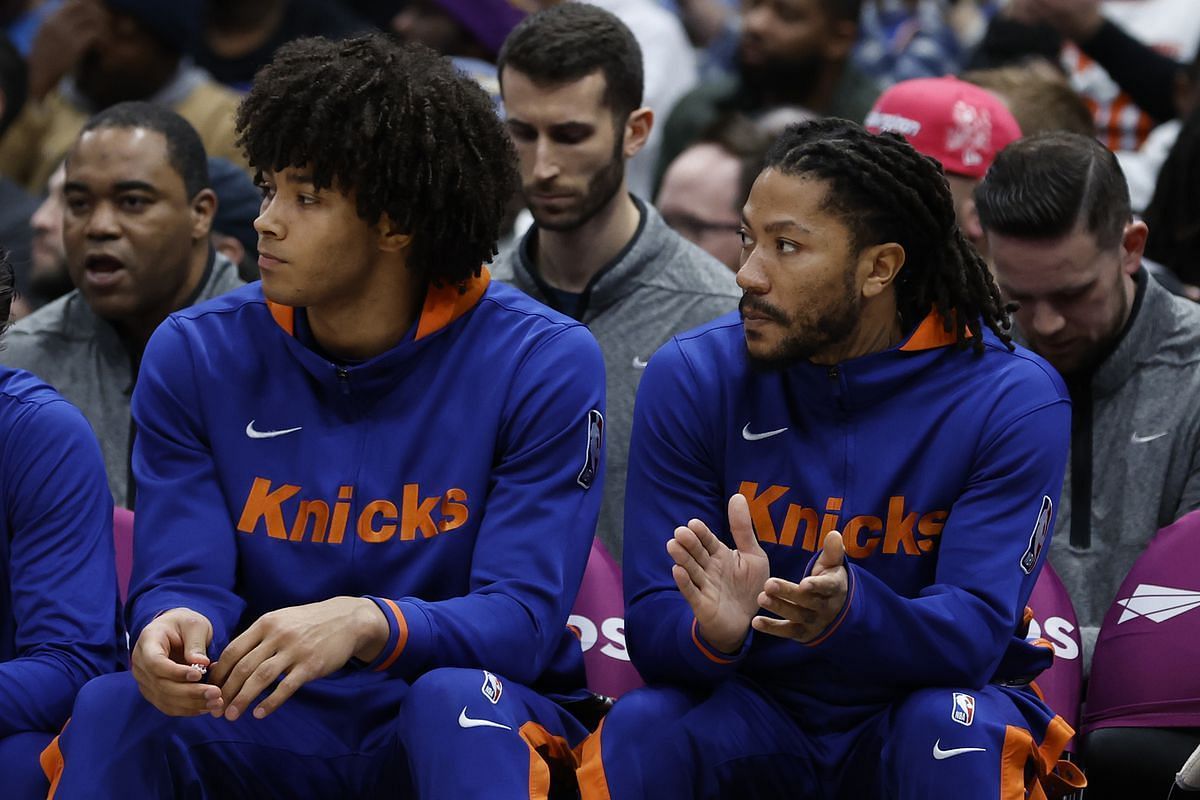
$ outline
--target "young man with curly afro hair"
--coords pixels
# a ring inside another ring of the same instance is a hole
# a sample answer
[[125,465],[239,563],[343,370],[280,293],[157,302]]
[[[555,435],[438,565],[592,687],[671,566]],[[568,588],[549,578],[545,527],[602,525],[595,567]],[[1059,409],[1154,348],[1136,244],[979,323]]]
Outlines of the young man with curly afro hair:
[[170,317],[148,345],[133,405],[139,432],[133,460],[139,483],[134,572],[127,611],[133,672],[96,681],[82,691],[56,753],[44,760],[61,768],[57,797],[163,797],[197,793],[212,797],[537,797],[573,774],[570,750],[587,732],[567,708],[584,698],[581,649],[565,624],[583,573],[600,503],[603,369],[599,348],[584,327],[491,280],[483,263],[492,257],[505,207],[516,186],[513,151],[485,93],[433,52],[376,34],[338,43],[313,38],[288,44],[260,74],[237,115],[239,136],[264,192],[258,228],[262,282]]

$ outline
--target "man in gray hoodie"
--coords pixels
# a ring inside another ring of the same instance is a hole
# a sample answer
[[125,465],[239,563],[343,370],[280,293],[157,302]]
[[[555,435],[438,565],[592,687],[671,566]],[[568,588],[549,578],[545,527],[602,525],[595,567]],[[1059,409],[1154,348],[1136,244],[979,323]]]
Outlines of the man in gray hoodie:
[[63,236],[68,271],[76,289],[20,321],[9,332],[0,362],[32,372],[55,388],[83,412],[99,439],[115,504],[132,508],[135,494],[130,464],[133,435],[129,404],[143,349],[152,332],[170,313],[242,285],[235,265],[212,249],[209,236],[216,205],[207,170],[205,150],[197,133],[183,118],[166,108],[134,101],[113,106],[90,119],[66,159]]
[[1092,137],[1069,133],[1050,133],[1019,140],[1001,152],[974,194],[980,219],[988,239],[999,286],[1008,299],[1021,304],[1014,318],[1025,343],[1052,364],[1066,379],[1073,406],[1071,453],[1050,559],[1066,586],[1078,616],[1087,671],[1099,627],[1124,577],[1154,533],[1200,505],[1200,313],[1200,306],[1168,293],[1141,264],[1148,226],[1132,217],[1128,187],[1114,155]]
[[626,466],[636,388],[649,358],[670,337],[735,309],[741,294],[729,269],[670,229],[652,206],[627,191],[625,163],[643,148],[654,122],[654,111],[642,106],[642,62],[639,48],[630,30],[612,14],[585,3],[568,3],[538,13],[524,20],[507,39],[497,60],[508,127],[519,155],[524,198],[535,222],[526,235],[493,266],[494,277],[514,284],[539,300],[587,325],[603,349],[607,378],[607,474],[604,500],[597,532],[602,543],[619,559],[621,553]]

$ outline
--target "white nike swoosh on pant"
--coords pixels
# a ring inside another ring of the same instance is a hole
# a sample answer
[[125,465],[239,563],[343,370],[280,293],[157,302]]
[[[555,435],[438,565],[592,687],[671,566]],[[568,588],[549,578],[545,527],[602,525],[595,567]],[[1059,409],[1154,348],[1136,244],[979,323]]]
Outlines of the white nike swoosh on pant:
[[300,426],[291,428],[269,431],[259,431],[254,428],[255,420],[251,420],[246,427],[245,434],[252,439],[269,439],[303,430]]
[[463,728],[488,727],[492,727],[507,730],[512,730],[510,726],[484,719],[474,719],[467,716],[467,709],[465,705],[459,716],[458,721],[459,726]]
[[940,737],[933,747],[933,757],[937,760],[941,760],[967,753],[974,752],[985,752],[987,748],[971,747],[944,749],[940,748]]
[[750,424],[747,423],[742,432],[743,438],[748,441],[757,441],[773,437],[788,430],[787,427],[761,433],[754,433],[750,431]]

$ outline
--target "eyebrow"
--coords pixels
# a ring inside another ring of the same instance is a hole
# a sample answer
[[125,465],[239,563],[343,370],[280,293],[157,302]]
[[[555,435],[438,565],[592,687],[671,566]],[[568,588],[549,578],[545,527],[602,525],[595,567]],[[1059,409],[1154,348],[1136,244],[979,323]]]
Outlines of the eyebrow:
[[303,173],[289,173],[286,178],[286,182],[290,184],[315,185],[313,174]]
[[794,229],[806,234],[811,234],[810,230],[794,221],[790,220],[780,220],[769,223],[764,226],[764,232],[769,233],[777,233],[788,230]]

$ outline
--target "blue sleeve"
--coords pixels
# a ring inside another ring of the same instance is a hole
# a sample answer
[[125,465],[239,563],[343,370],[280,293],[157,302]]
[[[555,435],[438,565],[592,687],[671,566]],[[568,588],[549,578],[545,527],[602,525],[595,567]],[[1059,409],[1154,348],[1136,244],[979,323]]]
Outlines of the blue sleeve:
[[215,464],[195,397],[214,388],[196,386],[193,351],[175,320],[168,318],[152,336],[144,355],[132,403],[136,432],[132,464],[138,489],[135,523],[133,572],[127,611],[131,641],[135,643],[144,627],[160,613],[181,606],[203,614],[213,625],[213,640],[208,653],[213,658],[224,649],[236,627],[246,604],[234,591],[237,556],[234,525],[218,482]]
[[[819,648],[848,680],[900,686],[981,686],[990,681],[1022,619],[1023,611],[1049,549],[1054,505],[1060,496],[1069,443],[1070,407],[1065,400],[1031,410],[1008,424],[982,446],[965,489],[952,507],[941,534],[935,580],[915,597],[903,597],[867,571],[851,563],[849,594],[841,615],[808,646]],[[1051,512],[1047,524],[1039,527],[1044,506]]]
[[120,669],[124,654],[123,632],[120,627],[112,527],[112,503],[99,446],[83,415],[63,400],[23,406],[20,420],[8,430],[0,470],[6,526],[10,537],[11,610],[15,631],[16,658],[0,664],[0,738],[21,731],[57,732],[69,715],[77,691],[91,678]]
[[699,383],[675,340],[671,340],[651,360],[640,383],[635,409],[627,479],[623,565],[627,645],[632,662],[646,681],[710,685],[733,673],[750,646],[749,635],[739,654],[724,655],[707,643],[695,624],[695,616],[670,575],[673,562],[665,548],[676,527],[694,517],[702,520],[721,538],[728,542],[726,505],[721,478],[713,469],[720,460],[712,451],[724,434],[710,428],[709,415],[701,412],[700,402],[719,402]]
[[571,326],[530,352],[517,368],[506,403],[490,485],[473,553],[469,594],[432,603],[418,598],[373,598],[389,620],[391,635],[380,656],[369,666],[411,679],[426,671],[444,666],[487,668],[522,683],[533,683],[544,671],[559,644],[586,565],[602,498],[603,464],[591,419],[604,410],[604,364],[597,344],[585,327]]

